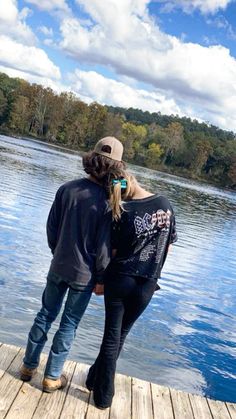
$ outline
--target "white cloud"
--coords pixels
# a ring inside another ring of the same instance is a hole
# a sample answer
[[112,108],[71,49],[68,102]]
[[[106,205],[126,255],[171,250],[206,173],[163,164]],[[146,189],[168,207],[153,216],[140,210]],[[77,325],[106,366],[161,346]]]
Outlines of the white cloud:
[[49,47],[52,47],[57,48],[57,45],[56,44],[52,38],[46,38],[43,40],[43,44]]
[[16,3],[16,1],[12,0],[7,2],[3,0],[0,0],[0,12],[1,10],[0,17],[1,21],[5,21],[9,23],[12,23],[17,20],[18,16],[18,11]]
[[219,29],[227,29],[229,25],[229,23],[226,18],[222,15],[212,18],[208,18],[206,19],[206,23],[209,25],[214,26]]
[[157,2],[164,4],[164,6],[163,10],[168,12],[172,10],[177,8],[181,8],[184,12],[189,13],[191,13],[193,10],[198,9],[204,14],[213,13],[211,14],[218,12],[221,8],[221,10],[226,8],[233,0],[157,0]]
[[18,10],[17,5],[17,0],[0,0],[0,35],[3,34],[10,36],[17,40],[29,44],[27,45],[32,45],[36,42],[36,38],[30,27],[24,22],[30,13],[30,9],[24,8],[20,11]]
[[213,45],[217,45],[218,43],[218,42],[215,36],[211,36],[209,37],[204,35],[202,38],[202,41],[204,45],[208,46]]
[[48,37],[52,37],[53,35],[53,29],[45,26],[41,26],[38,28],[38,32],[39,31],[43,34]]
[[126,84],[105,77],[93,71],[89,71],[87,72],[77,69],[74,73],[70,74],[69,79],[71,83],[72,90],[80,96],[83,100],[90,102],[94,100],[102,104],[125,107],[131,107],[148,110],[151,112],[157,112],[159,111],[165,114],[180,114],[180,110],[172,98],[167,98],[165,95],[158,92],[151,92],[141,89],[137,89]]
[[60,11],[64,11],[68,12],[69,10],[69,8],[65,0],[24,0],[28,3],[35,5],[38,9],[48,11],[55,11],[53,10]]
[[229,39],[236,40],[236,32],[233,27],[230,23],[223,15],[219,15],[219,16],[212,18],[210,18],[206,19],[207,24],[215,27],[221,30],[224,30],[226,34],[226,35]]
[[56,79],[56,80],[60,79],[60,71],[58,67],[50,60],[44,50],[37,48],[33,46],[26,46],[13,40],[7,36],[1,35],[0,38],[0,65],[3,67],[10,68],[30,74],[36,76],[47,78]]
[[[0,71],[6,73],[10,76],[23,78],[31,82],[34,82],[49,86],[56,90],[60,90],[60,83],[57,81],[61,78],[60,70],[49,58],[44,50],[34,46],[37,40],[35,35],[25,21],[31,13],[30,9],[26,7],[18,11],[18,5],[16,0],[0,0]],[[52,34],[52,30],[49,28],[43,27],[44,32],[47,32],[47,36]]]
[[[120,106],[131,106],[152,111],[159,110],[163,113],[177,113],[208,121],[227,129],[236,129],[236,122],[234,118],[236,110],[236,61],[230,54],[229,50],[219,45],[204,47],[198,44],[186,43],[184,36],[180,39],[163,33],[147,11],[150,0],[106,0],[106,4],[100,0],[75,0],[86,12],[88,18],[80,20],[72,17],[68,4],[65,0],[24,0],[42,10],[60,15],[61,21],[60,27],[62,36],[60,47],[80,62],[106,67],[116,72],[120,81],[108,79],[94,72],[85,72],[77,70],[70,76],[73,90],[83,96],[84,100],[96,100],[100,102]],[[17,0],[0,0],[0,65],[7,73],[13,72],[28,80],[47,85],[59,91],[63,88],[68,91],[69,86],[62,86],[60,82],[60,71],[43,50],[34,46],[36,38],[31,29],[25,22],[31,10],[27,8],[18,11]],[[230,0],[191,0],[157,0],[157,2],[170,6],[172,3],[188,12],[198,7],[203,13],[213,13],[229,4]],[[39,30],[45,35],[44,44],[55,48],[54,40],[50,38],[53,34],[52,28],[40,25]],[[226,21],[222,19],[215,21],[212,17],[209,22],[229,31]],[[137,87],[139,82],[149,85],[148,89]],[[232,39],[235,34],[231,32]]]
[[234,121],[236,97],[236,61],[230,54],[229,50],[219,45],[207,47],[192,43],[188,43],[162,32],[148,14],[147,8],[148,0],[106,0],[106,8],[101,0],[76,0],[89,15],[94,24],[89,26],[74,18],[65,18],[61,24],[62,39],[61,47],[80,62],[86,62],[94,65],[98,64],[112,68],[120,76],[132,77],[140,82],[148,83],[156,89],[165,97],[172,98],[183,113],[218,124],[229,129],[236,129],[236,122]]

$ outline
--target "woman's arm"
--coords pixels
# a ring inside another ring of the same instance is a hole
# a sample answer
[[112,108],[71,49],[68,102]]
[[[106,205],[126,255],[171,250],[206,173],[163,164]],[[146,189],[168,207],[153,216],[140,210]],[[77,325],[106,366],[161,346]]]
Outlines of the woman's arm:
[[117,253],[117,249],[112,249],[112,258],[116,258],[115,257]]

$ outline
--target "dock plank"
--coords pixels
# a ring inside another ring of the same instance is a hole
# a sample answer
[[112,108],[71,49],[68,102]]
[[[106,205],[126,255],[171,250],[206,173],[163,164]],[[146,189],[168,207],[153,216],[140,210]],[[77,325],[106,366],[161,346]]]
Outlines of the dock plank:
[[154,418],[155,419],[174,419],[174,417],[172,405],[169,388],[165,387],[155,384],[152,383],[151,386],[153,404]]
[[131,407],[132,409],[131,398],[132,384],[131,377],[125,376],[120,374],[116,374],[115,381],[115,394],[110,411],[110,419],[131,418]]
[[195,418],[200,419],[212,419],[212,415],[208,404],[206,399],[202,397],[197,395],[189,394],[189,397],[193,412]]
[[90,393],[86,388],[85,383],[89,366],[82,364],[77,364],[75,369],[69,389],[67,395],[62,411],[60,419],[84,419],[88,408],[88,404]]
[[151,394],[151,387],[150,383],[136,378],[132,378],[132,415],[134,419],[152,419],[153,417],[152,399]]
[[232,419],[236,419],[236,404],[231,403],[227,402],[226,405],[230,414],[231,418]]
[[207,399],[212,415],[214,419],[231,419],[230,416],[230,415],[225,403],[224,402],[216,401],[211,399]]
[[62,390],[51,393],[43,393],[38,404],[33,416],[34,419],[55,419],[59,418],[64,404],[70,382],[71,379],[76,366],[76,363],[72,361],[66,361],[64,371],[68,377],[68,386]]
[[95,407],[92,394],[86,389],[85,382],[89,366],[84,364],[77,364],[72,361],[66,361],[65,370],[69,379],[67,388],[51,394],[43,393],[42,386],[43,372],[47,356],[43,354],[38,373],[30,383],[22,383],[19,372],[25,350],[14,346],[0,343],[0,419],[131,419],[236,419],[236,404],[227,402],[218,401],[172,389],[116,373],[115,384],[116,392],[110,409],[100,410]]
[[175,419],[194,419],[194,418],[190,401],[188,394],[174,389],[170,389],[171,396],[174,413]]
[[39,401],[42,395],[42,383],[44,368],[46,363],[47,357],[44,353],[41,357],[41,361],[37,373],[28,384],[26,381],[22,386],[15,399],[8,413],[4,419],[31,419],[37,407]]
[[18,353],[19,353],[20,350],[21,349],[11,345],[0,344],[0,378],[1,378],[12,362]]
[[23,382],[19,380],[19,370],[22,362],[22,358],[24,353],[24,349],[21,349],[16,356],[2,377],[0,381],[0,419],[3,419],[6,415],[10,407],[23,384]]
[[109,417],[110,409],[108,408],[104,410],[103,410],[96,408],[95,404],[94,403],[92,392],[91,391],[90,397],[88,403],[88,409],[86,417],[86,419],[109,419]]

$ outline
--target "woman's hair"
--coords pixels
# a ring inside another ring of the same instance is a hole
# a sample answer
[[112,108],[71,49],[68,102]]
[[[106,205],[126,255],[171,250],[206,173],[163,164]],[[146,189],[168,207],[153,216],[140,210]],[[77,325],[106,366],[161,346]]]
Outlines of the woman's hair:
[[[117,220],[121,217],[121,213],[123,209],[122,201],[128,198],[132,198],[135,183],[136,179],[125,170],[127,165],[122,161],[117,161],[102,155],[100,155],[92,151],[88,153],[83,156],[83,166],[86,173],[90,175],[94,178],[106,189],[109,199],[110,206],[112,211],[112,215],[113,219]],[[120,180],[126,180],[126,188],[122,189]],[[113,182],[114,180],[119,180],[115,185]]]
[[[136,182],[137,182],[134,176],[125,171],[124,170],[119,178],[117,178],[112,176],[110,177],[109,188],[109,201],[112,212],[112,216],[116,221],[120,219],[122,211],[124,211],[123,204],[122,206],[122,201],[126,200],[128,198],[132,198],[134,191]],[[126,182],[126,186],[123,190],[122,184],[122,180]],[[112,180],[118,180],[118,182],[114,184]]]

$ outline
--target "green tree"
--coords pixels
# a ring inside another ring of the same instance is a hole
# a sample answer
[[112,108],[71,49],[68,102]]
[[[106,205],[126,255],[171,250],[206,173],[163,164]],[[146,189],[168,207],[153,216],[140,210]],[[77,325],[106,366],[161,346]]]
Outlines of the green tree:
[[128,122],[127,122],[122,125],[122,130],[121,141],[123,142],[124,146],[124,159],[130,160],[134,158],[137,154],[140,148],[140,146],[144,141],[147,135],[147,131],[145,127],[146,126],[136,125],[132,124]]
[[122,117],[120,115],[107,112],[103,130],[103,135],[106,136],[114,136],[119,139],[122,135],[122,126],[124,121]]
[[9,126],[13,131],[17,133],[22,134],[28,133],[29,129],[30,118],[29,105],[29,100],[26,96],[21,95],[16,98],[16,99],[13,104],[12,109],[10,116]]
[[2,90],[0,88],[0,122],[6,110],[8,102],[7,103],[7,99],[4,94]]
[[93,147],[98,140],[104,136],[104,127],[106,120],[107,114],[107,108],[95,102],[89,105],[88,110],[88,124],[86,136],[85,141],[85,146],[89,148],[93,148]]
[[230,182],[229,183],[230,186],[236,189],[236,158],[231,162],[228,172],[228,177]]
[[195,139],[194,143],[191,146],[192,155],[192,159],[190,165],[190,167],[192,170],[196,175],[200,175],[205,166],[209,156],[213,151],[212,147],[209,141],[201,139]]
[[77,149],[85,147],[85,144],[88,127],[88,122],[89,110],[87,105],[81,101],[72,96],[67,98],[65,105],[65,117],[63,123],[63,129],[67,144]]
[[149,145],[146,154],[146,162],[147,166],[153,169],[157,168],[160,163],[160,159],[163,153],[163,151],[160,145],[156,143],[152,143],[150,144]]
[[[14,78],[10,78],[10,77],[3,73],[0,73],[0,89],[2,93],[1,98],[2,96],[2,108],[3,112],[0,116],[0,124],[4,124],[7,126],[14,101],[16,96],[16,92],[18,88],[19,84],[19,79]],[[7,100],[7,104],[3,98],[3,96]],[[3,108],[3,100],[4,102],[4,111]]]
[[167,127],[165,130],[166,137],[165,142],[160,143],[162,146],[164,151],[163,156],[163,162],[166,164],[170,164],[173,162],[175,154],[180,150],[184,140],[183,131],[183,126],[178,122],[171,122]]
[[40,85],[36,85],[34,86],[35,94],[33,103],[33,107],[34,111],[32,120],[31,131],[36,133],[39,136],[43,136],[44,132],[44,126],[47,113],[49,109],[49,105],[50,97],[53,93],[51,89],[49,88],[45,89],[41,86]]

